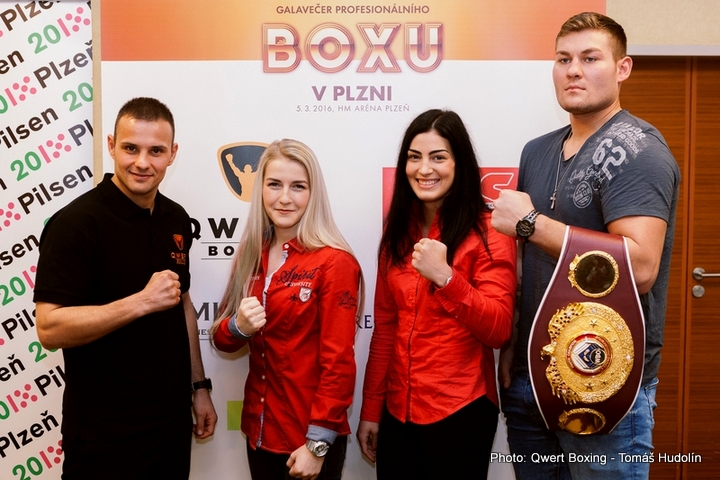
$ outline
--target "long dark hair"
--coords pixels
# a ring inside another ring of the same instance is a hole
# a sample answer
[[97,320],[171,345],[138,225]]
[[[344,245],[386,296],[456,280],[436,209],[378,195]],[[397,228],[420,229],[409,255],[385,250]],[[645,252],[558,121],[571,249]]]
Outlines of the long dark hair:
[[471,139],[463,122],[455,112],[447,110],[433,109],[421,114],[412,121],[406,131],[399,151],[392,199],[379,249],[379,255],[385,252],[391,264],[398,265],[410,254],[417,239],[413,234],[413,227],[422,211],[422,205],[410,186],[406,174],[407,155],[411,142],[417,135],[433,131],[448,141],[455,161],[455,173],[453,183],[439,210],[439,225],[441,233],[441,240],[447,247],[447,261],[451,266],[457,248],[472,230],[480,236],[489,254],[484,223],[478,221],[481,213],[490,211],[482,199],[479,167]]

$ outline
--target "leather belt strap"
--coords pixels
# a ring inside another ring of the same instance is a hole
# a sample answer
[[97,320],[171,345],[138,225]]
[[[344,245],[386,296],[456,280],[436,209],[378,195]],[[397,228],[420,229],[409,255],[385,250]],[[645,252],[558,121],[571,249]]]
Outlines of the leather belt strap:
[[645,343],[645,327],[643,314],[634,280],[625,238],[621,236],[568,226],[559,260],[549,286],[546,291],[533,323],[528,350],[528,364],[536,400],[548,428],[552,430],[565,430],[578,434],[609,433],[622,420],[632,407],[640,387],[643,372]]

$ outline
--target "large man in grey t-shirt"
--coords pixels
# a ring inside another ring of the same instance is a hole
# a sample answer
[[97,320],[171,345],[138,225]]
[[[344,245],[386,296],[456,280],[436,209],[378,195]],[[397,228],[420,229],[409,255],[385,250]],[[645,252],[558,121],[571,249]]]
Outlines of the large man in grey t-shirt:
[[[641,457],[652,452],[652,419],[665,317],[666,297],[679,183],[679,169],[661,134],[651,125],[621,109],[619,98],[620,84],[631,75],[632,61],[626,54],[626,38],[622,27],[608,17],[593,12],[575,15],[563,25],[556,40],[556,55],[553,76],[558,102],[569,113],[570,125],[533,140],[526,145],[521,157],[518,191],[503,191],[495,203],[493,225],[497,230],[525,241],[518,328],[515,343],[501,355],[500,373],[502,405],[507,421],[509,446],[513,454],[526,461],[513,464],[517,479],[570,478],[648,478],[649,463],[621,461],[620,452]],[[610,434],[583,436],[564,431],[548,431],[539,412],[528,376],[527,349],[532,322],[553,274],[562,246],[567,225],[625,236],[646,323],[646,349],[642,386],[632,410]],[[555,456],[556,461],[535,464],[531,462],[532,454]],[[516,228],[521,220],[532,228]]]

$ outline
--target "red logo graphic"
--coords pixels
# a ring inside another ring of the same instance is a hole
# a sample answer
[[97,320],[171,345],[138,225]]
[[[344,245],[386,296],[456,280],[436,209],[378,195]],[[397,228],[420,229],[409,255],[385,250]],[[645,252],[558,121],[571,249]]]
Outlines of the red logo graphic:
[[184,251],[184,239],[182,235],[178,234],[173,234],[173,238],[178,249],[182,251],[183,249]]
[[[501,190],[508,189],[517,189],[517,177],[518,167],[480,167],[481,181],[481,188],[484,200],[489,204],[493,203],[497,198]],[[394,185],[395,167],[384,167],[382,172],[383,186],[382,192],[383,220],[389,211]]]

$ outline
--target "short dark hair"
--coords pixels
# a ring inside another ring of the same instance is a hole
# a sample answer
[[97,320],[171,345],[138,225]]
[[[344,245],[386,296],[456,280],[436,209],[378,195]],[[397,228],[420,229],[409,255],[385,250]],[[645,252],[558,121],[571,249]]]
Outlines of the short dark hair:
[[117,137],[117,126],[121,118],[125,116],[139,120],[148,121],[166,120],[170,125],[172,130],[172,142],[174,143],[175,126],[173,116],[170,110],[165,104],[154,98],[148,97],[137,97],[128,101],[120,108],[115,121],[113,137]]
[[614,60],[619,60],[627,55],[627,38],[625,33],[623,27],[611,18],[595,12],[583,12],[568,19],[562,26],[556,38],[556,44],[559,39],[569,34],[590,29],[601,30],[609,34],[613,43],[613,52]]
[[472,230],[476,231],[486,244],[486,238],[483,224],[479,223],[481,213],[489,210],[482,197],[479,166],[473,145],[466,127],[456,112],[448,110],[432,109],[421,114],[412,121],[405,133],[398,156],[393,194],[379,250],[380,256],[384,251],[392,264],[399,264],[412,250],[414,244],[417,240],[411,230],[412,221],[416,221],[421,203],[412,189],[406,175],[406,166],[408,159],[408,151],[413,140],[417,135],[433,131],[448,141],[455,163],[455,171],[453,183],[443,201],[439,213],[441,240],[447,247],[447,258],[450,265],[457,248]]

